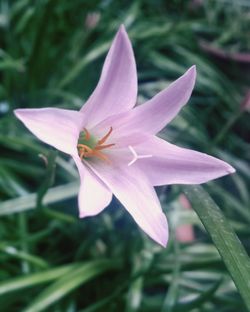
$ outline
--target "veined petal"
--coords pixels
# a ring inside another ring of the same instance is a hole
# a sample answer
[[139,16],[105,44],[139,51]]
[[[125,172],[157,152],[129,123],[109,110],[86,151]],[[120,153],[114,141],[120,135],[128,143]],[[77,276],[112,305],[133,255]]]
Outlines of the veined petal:
[[65,153],[73,155],[77,154],[77,143],[79,135],[84,123],[84,116],[80,112],[69,110],[54,108],[44,108],[40,109],[16,109],[14,112],[17,118],[21,120],[28,129],[41,140],[46,143]]
[[78,156],[73,157],[79,172],[81,182],[80,189],[78,197],[79,209],[79,214],[81,218],[89,216],[93,216],[99,213],[108,206],[112,199],[112,193],[104,184],[88,167],[83,164]]
[[98,127],[104,127],[112,123],[113,130],[118,128],[119,132],[128,133],[132,131],[151,134],[155,134],[165,127],[179,112],[183,106],[187,103],[191,95],[195,83],[196,73],[196,69],[193,65],[185,74],[171,84],[170,86],[159,93],[150,100],[143,104],[134,108],[134,109],[115,116],[111,116],[99,124]]
[[86,103],[82,108],[82,112],[88,116],[88,127],[92,127],[102,120],[106,118],[110,115],[117,114],[131,109],[136,104],[137,90],[137,79],[136,66],[132,47],[124,26],[121,26],[114,40],[106,58],[98,85]]
[[163,246],[166,246],[168,239],[168,226],[166,218],[161,209],[160,203],[154,189],[147,180],[146,176],[135,167],[129,167],[125,163],[123,167],[114,165],[105,166],[97,162],[92,162],[91,167],[95,172],[104,182],[122,204],[132,216],[139,226],[153,239]]
[[[154,134],[158,132],[162,129],[178,114],[180,110],[188,101],[191,95],[195,83],[196,73],[196,69],[193,65],[185,74],[171,84],[170,86],[159,93],[147,102],[135,108],[132,113],[131,122],[138,127],[140,127],[140,131]],[[132,127],[131,123],[129,127]]]
[[188,149],[179,147],[154,136],[150,136],[146,143],[136,146],[136,149],[139,154],[145,154],[150,153],[153,157],[138,160],[136,164],[147,176],[150,182],[154,185],[179,184],[201,184],[228,174],[235,172],[235,169],[225,162],[209,155]]

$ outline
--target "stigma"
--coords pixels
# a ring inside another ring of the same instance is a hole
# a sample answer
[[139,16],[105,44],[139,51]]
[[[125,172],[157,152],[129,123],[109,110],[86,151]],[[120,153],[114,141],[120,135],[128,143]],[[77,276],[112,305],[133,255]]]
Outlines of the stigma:
[[107,162],[110,162],[108,156],[103,153],[103,150],[107,149],[115,145],[116,144],[103,144],[108,140],[113,130],[111,126],[110,129],[106,135],[99,140],[96,141],[91,135],[87,129],[85,127],[84,129],[80,134],[77,146],[80,159],[82,160],[85,158],[92,158],[94,157]]
[[137,153],[132,146],[128,146],[128,147],[131,152],[133,156],[133,158],[128,164],[128,166],[130,166],[136,162],[136,161],[140,159],[151,158],[152,156],[151,154],[143,155],[138,155]]

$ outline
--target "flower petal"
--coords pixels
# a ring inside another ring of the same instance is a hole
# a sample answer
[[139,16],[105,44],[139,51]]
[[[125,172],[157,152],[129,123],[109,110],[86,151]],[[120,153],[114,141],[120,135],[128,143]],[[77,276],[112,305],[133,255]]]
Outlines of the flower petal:
[[117,114],[131,109],[136,104],[137,90],[137,79],[136,66],[132,47],[124,26],[121,26],[113,42],[105,61],[99,82],[95,90],[86,103],[82,108],[82,112],[88,116],[88,127],[92,127],[102,120],[106,118],[110,115]]
[[83,115],[80,112],[69,110],[53,108],[44,108],[40,109],[18,109],[14,111],[17,118],[21,120],[28,129],[41,140],[46,143],[53,146],[59,150],[72,155],[77,154],[77,144],[79,133],[83,127],[84,119]]
[[136,107],[130,111],[122,113],[116,116],[111,116],[98,125],[98,127],[104,127],[108,125],[112,125],[113,129],[119,129],[119,132],[128,133],[132,131],[135,132],[142,132],[152,134],[158,133],[162,129],[178,114],[181,109],[188,101],[191,95],[195,83],[196,73],[196,69],[193,65],[185,74],[171,84],[170,86],[159,93],[150,100],[143,104]]
[[78,156],[73,157],[79,172],[81,182],[80,189],[78,197],[79,209],[79,213],[81,218],[89,216],[93,216],[96,215],[109,205],[112,199],[112,193],[96,175],[86,166],[82,162]]
[[234,168],[225,162],[221,160],[203,153],[197,152],[192,150],[179,147],[154,136],[150,136],[148,140],[144,143],[135,147],[135,150],[140,154],[151,154],[152,158],[140,159],[135,163],[147,176],[150,182],[154,185],[179,184],[197,184],[204,183],[231,173],[235,172]]
[[160,203],[154,189],[147,180],[147,178],[135,167],[128,167],[126,163],[123,167],[114,165],[105,166],[98,162],[93,162],[90,166],[108,187],[132,216],[139,226],[153,239],[163,246],[166,246],[168,239],[168,226],[166,218],[161,209]]
[[[195,83],[196,73],[196,69],[193,65],[186,73],[174,82],[167,88],[159,93],[150,100],[144,104],[139,106],[133,110],[132,122],[139,127],[141,132],[145,132],[154,134],[158,132],[163,128],[178,114],[180,110],[188,101],[191,95]],[[131,129],[134,126],[130,125]]]

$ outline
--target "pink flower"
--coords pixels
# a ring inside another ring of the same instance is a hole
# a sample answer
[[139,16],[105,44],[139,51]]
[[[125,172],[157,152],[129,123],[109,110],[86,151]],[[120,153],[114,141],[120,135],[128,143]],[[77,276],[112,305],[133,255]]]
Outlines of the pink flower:
[[168,239],[168,227],[166,218],[162,211],[160,204],[153,186],[177,183],[182,184],[199,184],[234,172],[233,168],[228,164],[211,156],[173,145],[155,136],[168,123],[177,115],[180,110],[188,101],[195,83],[196,70],[194,65],[186,73],[164,90],[144,104],[134,108],[137,96],[137,80],[136,67],[132,47],[125,28],[121,26],[113,42],[105,61],[99,82],[95,90],[80,111],[76,111],[53,108],[31,109],[18,109],[14,111],[16,115],[34,135],[44,142],[72,156],[79,171],[81,182],[79,194],[79,203],[80,217],[92,216],[99,213],[108,206],[113,193],[138,224],[149,236],[160,244],[166,246]]
[[[176,239],[180,242],[185,243],[192,242],[195,240],[195,236],[193,226],[189,224],[181,224],[176,227],[175,232]],[[187,210],[191,210],[192,208],[189,201],[185,195],[183,194],[181,194],[179,198],[179,201],[182,207]]]

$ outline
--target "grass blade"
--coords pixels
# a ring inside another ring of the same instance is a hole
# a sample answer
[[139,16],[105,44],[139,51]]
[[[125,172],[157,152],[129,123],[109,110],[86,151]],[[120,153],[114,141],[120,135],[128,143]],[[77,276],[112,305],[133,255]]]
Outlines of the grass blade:
[[200,186],[189,186],[184,189],[187,196],[191,202],[193,207],[212,239],[236,285],[249,311],[250,311],[250,260],[245,250],[231,226],[219,208],[205,190]]
[[47,270],[44,270],[38,273],[35,273],[27,275],[23,277],[14,278],[7,281],[3,282],[0,283],[0,295],[2,295],[15,291],[21,290],[25,288],[32,287],[45,283],[47,283],[61,277],[62,276],[70,271],[72,271],[72,269],[76,267],[76,264],[71,264],[73,265],[68,265],[60,267]]
[[[2,203],[0,203],[0,215],[7,215],[11,214],[36,208],[36,193],[32,193],[34,194],[29,194],[18,198],[5,201]],[[79,183],[77,182],[67,183],[67,184],[55,187],[49,189],[43,200],[43,204],[45,205],[53,203],[73,197],[78,194],[78,189]]]
[[82,266],[65,274],[64,276],[48,287],[44,291],[40,293],[38,297],[34,299],[30,306],[26,308],[23,312],[37,312],[46,310],[49,306],[53,304],[78,287],[93,278],[107,271],[107,270],[114,269],[120,266],[120,264],[118,261],[106,260],[98,260],[83,264]]

